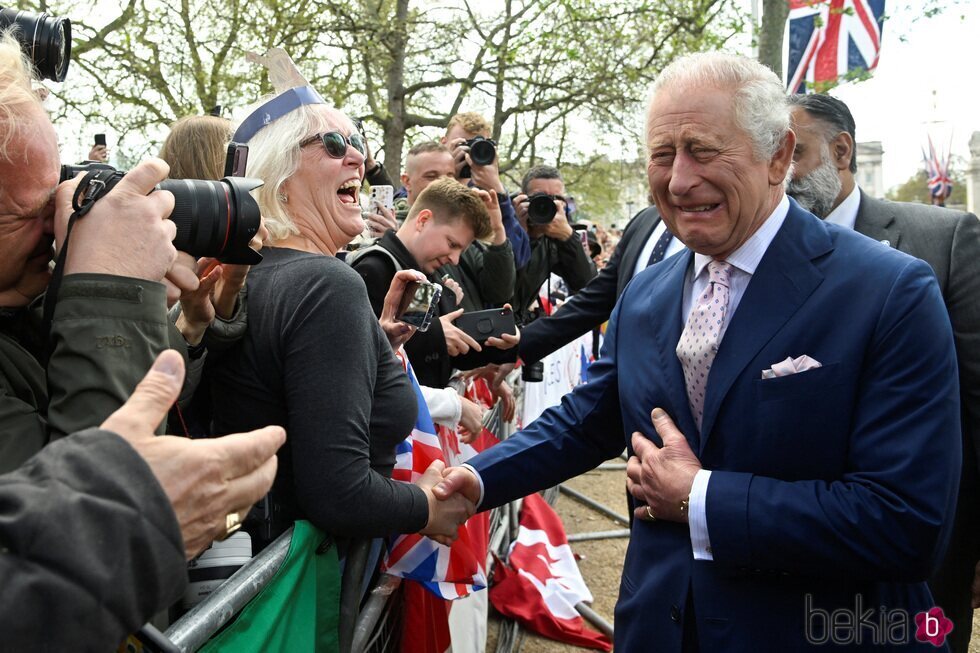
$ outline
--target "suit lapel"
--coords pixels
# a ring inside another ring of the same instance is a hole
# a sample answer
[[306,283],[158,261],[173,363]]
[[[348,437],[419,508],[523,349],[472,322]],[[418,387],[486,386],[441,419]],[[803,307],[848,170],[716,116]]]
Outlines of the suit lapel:
[[855,230],[859,233],[879,241],[886,241],[889,246],[897,249],[901,238],[901,232],[895,222],[894,216],[888,209],[887,205],[866,195],[863,191],[860,191],[860,202],[855,223]]
[[810,261],[832,249],[832,244],[824,226],[792,202],[785,221],[763,257],[750,282],[725,333],[709,374],[702,423],[701,451],[705,446],[722,403],[734,382],[749,363],[795,313],[821,282],[823,277]]
[[[665,268],[652,287],[665,290],[651,294],[652,299],[649,309],[650,323],[661,325],[653,330],[660,357],[659,364],[652,367],[661,378],[671,405],[675,408],[671,415],[678,427],[687,437],[693,449],[697,448],[697,429],[690,409],[682,367],[676,355],[676,349],[685,321],[682,311],[682,303],[685,290],[685,277],[694,254],[688,250],[661,264]],[[647,411],[659,406],[650,405]],[[666,411],[670,407],[661,405]],[[653,382],[646,387],[654,387]]]

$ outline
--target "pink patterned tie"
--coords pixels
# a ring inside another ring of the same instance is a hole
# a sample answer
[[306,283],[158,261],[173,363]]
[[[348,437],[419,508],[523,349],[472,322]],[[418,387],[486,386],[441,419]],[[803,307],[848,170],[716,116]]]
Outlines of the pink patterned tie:
[[709,284],[691,311],[676,348],[676,354],[682,365],[684,373],[690,407],[698,428],[701,428],[707,378],[720,342],[720,335],[725,321],[729,303],[729,294],[731,263],[713,260],[708,264]]

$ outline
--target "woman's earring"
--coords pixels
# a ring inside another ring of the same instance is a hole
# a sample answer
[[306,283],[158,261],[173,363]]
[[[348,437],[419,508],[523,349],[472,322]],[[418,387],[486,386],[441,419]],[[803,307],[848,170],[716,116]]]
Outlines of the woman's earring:
[[277,194],[277,198],[280,202],[284,202],[284,203],[288,201],[288,197],[284,191],[280,190]]

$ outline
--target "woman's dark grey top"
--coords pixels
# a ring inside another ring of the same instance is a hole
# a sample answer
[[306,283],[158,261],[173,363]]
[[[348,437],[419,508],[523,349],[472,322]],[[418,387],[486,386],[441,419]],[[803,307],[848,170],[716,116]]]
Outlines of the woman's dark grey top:
[[240,344],[209,363],[214,403],[215,434],[244,432],[272,424],[285,426],[288,440],[279,453],[278,470],[273,492],[287,519],[305,518],[326,532],[343,537],[370,537],[419,531],[428,519],[428,500],[418,487],[389,479],[395,460],[395,446],[410,433],[417,415],[416,398],[409,380],[393,352],[371,308],[363,281],[358,274],[337,258],[284,248],[265,248],[263,261],[249,272],[247,283],[249,312],[247,333]]

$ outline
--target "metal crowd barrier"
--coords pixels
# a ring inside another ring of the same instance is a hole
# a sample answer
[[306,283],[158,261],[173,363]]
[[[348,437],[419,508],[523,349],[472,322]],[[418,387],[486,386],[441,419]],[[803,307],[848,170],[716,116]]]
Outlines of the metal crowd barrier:
[[287,531],[245,564],[207,597],[170,626],[163,634],[184,653],[192,653],[204,645],[212,635],[228,622],[269,583],[284,561],[289,549],[293,530],[291,526]]
[[[213,592],[169,627],[163,635],[183,653],[193,653],[203,646],[210,638],[229,622],[269,583],[284,561],[289,549],[293,530],[291,526],[287,531],[233,574]],[[401,584],[401,578],[381,574],[377,584],[371,589],[362,607],[358,592],[342,590],[340,639],[342,650],[357,653],[370,650],[392,650],[395,643],[392,638],[384,639],[381,632],[386,628],[385,620],[391,613],[389,604]],[[503,434],[502,408],[499,404],[484,415],[484,426],[499,437]],[[345,573],[345,578],[362,579],[366,556],[354,556],[346,561],[359,569]]]

